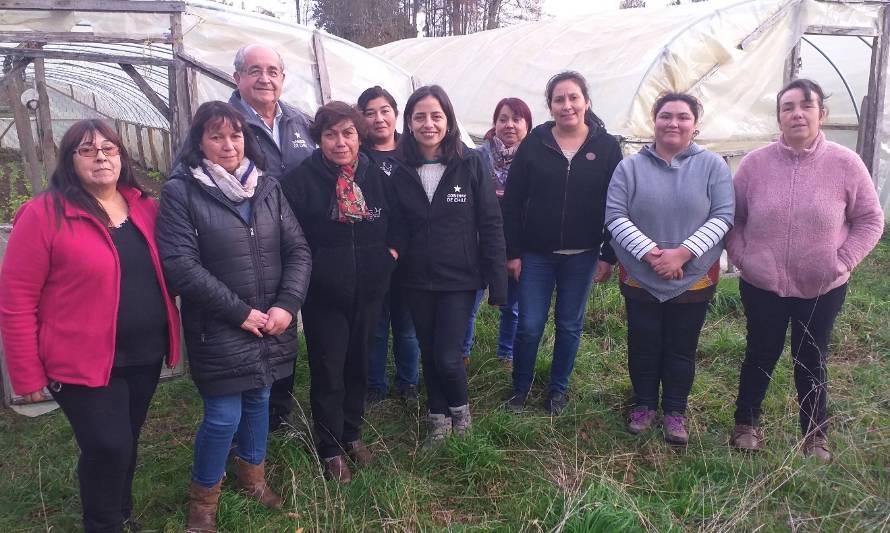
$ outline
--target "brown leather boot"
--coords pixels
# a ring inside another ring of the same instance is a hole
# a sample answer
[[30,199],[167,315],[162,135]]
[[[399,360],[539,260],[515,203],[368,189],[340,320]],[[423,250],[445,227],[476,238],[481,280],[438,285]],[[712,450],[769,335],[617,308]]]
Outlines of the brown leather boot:
[[337,456],[323,459],[324,475],[326,479],[336,481],[342,484],[349,484],[352,480],[352,474],[343,455],[339,455]]
[[764,435],[761,427],[743,424],[736,424],[730,442],[732,446],[739,450],[751,452],[761,450],[763,447]]
[[373,456],[362,440],[357,440],[346,443],[345,448],[348,455],[356,465],[364,467],[373,463]]
[[825,437],[821,435],[809,435],[805,440],[802,449],[803,454],[808,457],[815,457],[825,463],[830,463],[833,458],[831,453],[828,449],[827,441]]
[[203,487],[193,481],[190,487],[190,494],[189,513],[187,525],[187,533],[217,533],[216,517],[222,481],[221,479],[216,485],[210,488]]
[[265,477],[264,461],[257,465],[253,465],[239,457],[235,456],[234,463],[237,469],[237,479],[236,484],[237,488],[251,498],[257,500],[266,507],[272,509],[280,509],[283,503],[282,498],[272,491],[266,482]]

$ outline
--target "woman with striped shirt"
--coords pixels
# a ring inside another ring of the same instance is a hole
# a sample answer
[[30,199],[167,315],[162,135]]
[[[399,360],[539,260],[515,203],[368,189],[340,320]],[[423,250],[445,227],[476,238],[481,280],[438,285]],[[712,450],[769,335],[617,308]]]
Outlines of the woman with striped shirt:
[[612,244],[620,263],[620,287],[625,298],[628,324],[628,366],[635,397],[635,407],[629,416],[628,430],[636,435],[648,430],[656,419],[660,391],[665,441],[684,446],[688,441],[685,411],[695,372],[695,355],[708,304],[716,289],[723,238],[732,225],[734,213],[734,193],[729,169],[720,157],[692,142],[702,109],[698,100],[690,95],[672,92],[661,95],[654,104],[655,142],[620,163],[613,175],[608,192],[605,219],[612,236]]

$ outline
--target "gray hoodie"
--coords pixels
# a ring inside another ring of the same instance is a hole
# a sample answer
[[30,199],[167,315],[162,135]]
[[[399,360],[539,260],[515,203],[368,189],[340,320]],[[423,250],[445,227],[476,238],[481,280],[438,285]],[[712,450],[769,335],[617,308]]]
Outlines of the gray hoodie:
[[[627,239],[613,231],[612,246],[620,262],[630,277],[661,302],[679,296],[705,275],[713,264],[718,261],[723,248],[722,237],[731,226],[734,218],[734,192],[729,168],[720,156],[693,143],[668,164],[655,153],[654,146],[646,146],[639,153],[624,159],[615,170],[608,190],[605,219],[607,227],[614,227],[616,222],[625,219],[624,227],[637,234],[635,239]],[[642,256],[655,245],[664,250],[686,245],[695,255],[683,268],[684,274],[680,280],[667,280],[660,278],[648,264],[641,261]],[[719,226],[716,236],[708,229]]]

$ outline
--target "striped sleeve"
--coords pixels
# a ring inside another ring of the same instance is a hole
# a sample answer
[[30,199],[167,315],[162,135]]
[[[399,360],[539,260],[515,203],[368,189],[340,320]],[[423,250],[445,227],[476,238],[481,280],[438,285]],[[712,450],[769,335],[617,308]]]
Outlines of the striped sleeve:
[[709,250],[716,246],[730,229],[730,226],[723,220],[715,217],[708,220],[704,224],[681,244],[691,251],[696,257],[700,257]]
[[633,255],[636,259],[641,260],[650,250],[656,246],[656,243],[642,233],[632,221],[625,217],[617,217],[608,224],[608,228],[616,243]]

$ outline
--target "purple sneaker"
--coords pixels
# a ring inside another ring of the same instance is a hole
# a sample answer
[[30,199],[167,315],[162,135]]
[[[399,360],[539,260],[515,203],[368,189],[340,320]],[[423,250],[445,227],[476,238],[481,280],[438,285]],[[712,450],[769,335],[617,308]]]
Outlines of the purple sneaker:
[[682,414],[673,412],[666,413],[663,419],[664,437],[665,441],[674,445],[681,445],[685,446],[688,442],[689,436],[686,427],[686,417]]
[[646,406],[639,406],[631,412],[628,419],[627,428],[629,432],[636,435],[641,433],[650,429],[656,417],[656,411],[648,409]]

